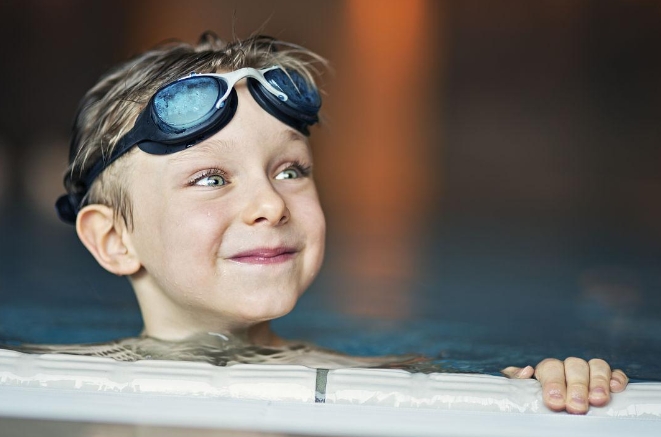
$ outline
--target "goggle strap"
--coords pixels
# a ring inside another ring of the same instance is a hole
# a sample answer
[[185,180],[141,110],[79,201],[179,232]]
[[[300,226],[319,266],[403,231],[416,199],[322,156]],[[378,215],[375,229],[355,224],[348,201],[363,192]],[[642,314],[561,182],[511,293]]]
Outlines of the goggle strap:
[[130,131],[120,139],[110,156],[107,158],[98,160],[83,179],[83,182],[85,186],[85,191],[89,190],[93,181],[99,176],[101,172],[121,156],[126,153],[126,151],[134,146],[140,139],[135,139],[132,131]]
[[55,207],[57,215],[62,221],[68,224],[75,224],[77,215],[79,210],[82,199],[79,195],[71,193],[73,194],[65,194],[61,196],[57,199]]

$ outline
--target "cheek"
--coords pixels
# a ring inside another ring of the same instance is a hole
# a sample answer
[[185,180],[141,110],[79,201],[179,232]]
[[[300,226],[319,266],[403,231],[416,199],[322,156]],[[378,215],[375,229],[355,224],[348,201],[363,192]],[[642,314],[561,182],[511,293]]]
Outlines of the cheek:
[[325,218],[321,208],[317,203],[316,208],[309,208],[305,220],[309,235],[313,238],[315,244],[323,251],[325,241],[326,227]]
[[301,202],[297,206],[299,212],[297,218],[303,229],[306,235],[307,255],[306,265],[311,276],[310,280],[316,275],[320,268],[324,255],[326,226],[324,214],[318,200],[315,196]]
[[219,248],[228,223],[227,212],[211,206],[185,204],[171,198],[164,202],[145,203],[135,221],[135,229],[138,236],[139,255],[146,269],[152,274],[170,282],[180,283],[184,281],[188,283],[200,281],[203,277],[202,270],[215,266]]
[[292,214],[298,221],[302,221],[305,225],[309,232],[325,234],[325,219],[314,185],[301,192],[285,197],[286,203]]
[[215,265],[223,238],[230,222],[227,211],[217,208],[190,205],[177,211],[172,211],[167,215],[174,220],[165,220],[161,225],[161,238],[164,250],[170,252],[169,261],[178,263],[182,265],[187,265],[195,270],[211,267]]

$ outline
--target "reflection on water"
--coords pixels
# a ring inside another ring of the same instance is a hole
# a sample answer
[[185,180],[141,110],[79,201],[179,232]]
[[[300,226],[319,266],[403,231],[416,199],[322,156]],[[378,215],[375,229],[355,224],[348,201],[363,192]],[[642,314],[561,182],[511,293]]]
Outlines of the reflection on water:
[[200,334],[181,341],[166,341],[148,337],[134,337],[98,344],[60,345],[41,345],[25,344],[11,349],[26,353],[43,354],[58,353],[110,358],[121,361],[156,360],[168,360],[206,362],[213,365],[226,366],[237,364],[294,364],[317,368],[332,369],[354,367],[371,367],[407,369],[409,365],[420,366],[430,361],[421,357],[409,356],[362,357],[345,355],[304,342],[290,342],[283,346],[267,346],[255,345],[234,336],[229,336],[217,333],[210,332],[205,334]]
[[581,298],[601,308],[605,314],[615,315],[622,314],[631,314],[644,301],[642,280],[636,270],[615,265],[616,266],[601,266],[587,270],[580,276]]
[[165,360],[203,362],[219,366],[229,366],[237,364],[277,364],[300,365],[312,368],[332,369],[349,368],[368,368],[397,369],[423,373],[490,373],[464,362],[440,358],[433,359],[419,355],[361,356],[351,356],[304,342],[290,342],[285,346],[257,346],[233,337],[212,333],[208,333],[175,342],[146,337],[132,337],[98,344],[45,345],[25,344],[18,346],[0,346],[5,349],[34,354],[68,354],[109,358],[120,361]]

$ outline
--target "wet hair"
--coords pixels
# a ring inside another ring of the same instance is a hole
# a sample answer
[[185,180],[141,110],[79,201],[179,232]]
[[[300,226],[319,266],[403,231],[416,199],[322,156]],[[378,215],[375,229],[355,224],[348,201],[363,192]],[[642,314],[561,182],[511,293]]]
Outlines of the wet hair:
[[111,155],[120,138],[131,129],[138,115],[158,88],[192,72],[207,73],[222,71],[233,71],[244,67],[263,68],[274,65],[298,72],[310,83],[314,84],[313,76],[319,73],[316,66],[325,64],[325,60],[318,55],[302,47],[260,35],[227,43],[210,32],[205,32],[196,45],[176,41],[162,44],[116,67],[103,76],[86,94],[80,103],[74,122],[69,158],[69,165],[65,174],[64,183],[68,195],[82,198],[80,205],[95,204],[104,204],[114,209],[115,219],[122,218],[130,230],[133,225],[131,199],[122,175],[130,170],[131,160],[126,159],[135,149],[120,158],[101,173],[88,190],[81,181],[96,162]]

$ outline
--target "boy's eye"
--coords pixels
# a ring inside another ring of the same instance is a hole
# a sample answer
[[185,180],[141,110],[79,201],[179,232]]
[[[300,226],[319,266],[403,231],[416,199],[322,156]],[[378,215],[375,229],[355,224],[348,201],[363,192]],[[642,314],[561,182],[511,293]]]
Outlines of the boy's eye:
[[280,180],[289,179],[293,179],[297,178],[301,176],[300,171],[294,168],[289,168],[285,170],[276,175],[275,179]]
[[194,181],[194,185],[201,186],[213,187],[218,186],[222,186],[227,184],[227,182],[223,176],[219,174],[209,174],[207,175],[203,175],[198,178]]
[[295,163],[278,173],[275,177],[276,180],[295,179],[309,176],[311,172],[311,166],[307,166],[297,163]]

